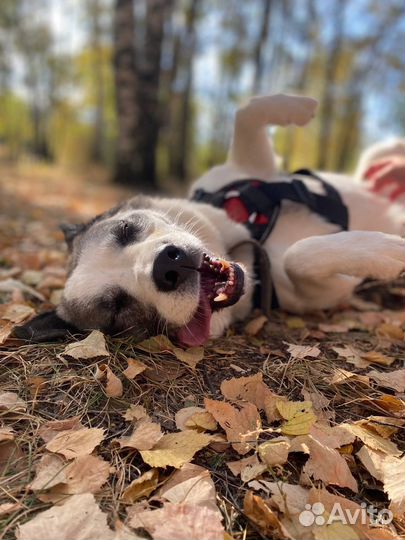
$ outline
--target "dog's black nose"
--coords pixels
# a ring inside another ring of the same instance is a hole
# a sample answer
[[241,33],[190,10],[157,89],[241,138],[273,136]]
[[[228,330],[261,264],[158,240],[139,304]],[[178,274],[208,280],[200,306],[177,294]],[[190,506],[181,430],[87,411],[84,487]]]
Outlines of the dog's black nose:
[[168,245],[161,251],[154,261],[152,273],[153,279],[158,289],[162,291],[175,291],[196,269],[196,264],[193,257],[185,252],[185,251],[173,245]]

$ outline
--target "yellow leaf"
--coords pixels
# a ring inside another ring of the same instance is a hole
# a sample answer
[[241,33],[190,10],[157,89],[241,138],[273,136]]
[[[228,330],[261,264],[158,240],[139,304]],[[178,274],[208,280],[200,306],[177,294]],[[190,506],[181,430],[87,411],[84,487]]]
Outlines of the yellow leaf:
[[176,427],[180,430],[191,429],[195,429],[201,431],[209,430],[214,432],[217,428],[217,423],[212,415],[202,407],[185,407],[177,412],[175,416]]
[[158,484],[158,469],[151,469],[132,482],[124,491],[122,498],[123,501],[127,503],[133,503],[138,500],[144,497],[148,497],[156,488]]
[[164,468],[168,466],[179,468],[183,465],[191,460],[196,452],[200,450],[209,444],[211,440],[210,436],[193,430],[181,431],[183,432],[171,433],[163,436],[151,450],[145,450],[140,452],[143,460],[152,467],[160,467]]
[[306,323],[305,322],[302,318],[298,317],[288,317],[286,321],[287,327],[291,329],[302,329],[306,327]]
[[277,408],[282,417],[287,421],[281,427],[281,432],[286,435],[305,435],[309,433],[311,426],[316,422],[316,417],[313,411],[311,402],[295,402],[279,400],[276,403]]

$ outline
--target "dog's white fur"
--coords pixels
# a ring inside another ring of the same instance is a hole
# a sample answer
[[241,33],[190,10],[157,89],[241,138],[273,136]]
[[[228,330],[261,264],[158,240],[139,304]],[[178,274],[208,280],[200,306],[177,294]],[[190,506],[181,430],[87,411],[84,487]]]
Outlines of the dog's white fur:
[[[235,305],[212,313],[209,335],[218,337],[233,321],[245,318],[251,310],[254,284],[252,275],[253,255],[250,246],[231,250],[240,241],[249,238],[249,232],[244,226],[229,219],[224,210],[182,199],[154,199],[152,206],[145,209],[135,207],[118,212],[110,220],[132,218],[144,220],[147,225],[138,241],[122,249],[116,247],[109,233],[97,234],[97,227],[104,226],[108,219],[93,227],[92,238],[80,252],[80,259],[67,281],[62,304],[58,309],[59,316],[80,328],[91,328],[95,322],[86,319],[86,306],[111,286],[118,285],[147,307],[152,306],[166,323],[178,326],[187,325],[199,305],[199,286],[197,281],[190,287],[168,293],[159,291],[152,280],[152,265],[162,246],[173,243],[181,249],[209,253],[239,262],[245,271],[245,293]],[[361,185],[344,175],[321,173],[339,191],[350,212],[350,231],[344,232],[303,206],[292,202],[284,202],[275,228],[264,244],[272,264],[272,277],[281,307],[296,313],[333,307],[348,300],[357,284],[366,277],[385,279],[395,278],[404,267],[404,242],[401,238],[402,217],[397,208],[384,199],[367,192]],[[280,180],[272,147],[267,134],[268,125],[285,126],[291,124],[303,126],[314,116],[317,104],[314,99],[281,95],[254,98],[236,113],[234,134],[227,162],[210,170],[192,185],[191,194],[198,188],[213,192],[235,180],[255,177],[269,182]],[[314,192],[321,189],[318,182],[302,178]],[[81,320],[76,310],[83,308]]]
[[[284,202],[275,228],[264,244],[271,260],[273,281],[282,308],[298,313],[333,307],[348,300],[357,284],[364,278],[389,279],[396,278],[404,267],[404,241],[401,237],[403,220],[400,209],[385,199],[371,194],[348,176],[321,172],[322,176],[338,190],[348,208],[350,217],[350,231],[342,232],[334,225],[327,222],[301,205],[290,202]],[[304,125],[314,116],[317,101],[308,98],[289,96],[281,95],[254,98],[243,108],[236,113],[234,136],[227,163],[206,172],[192,187],[191,192],[200,187],[208,191],[215,191],[236,179],[256,177],[270,182],[279,179],[275,164],[274,154],[267,133],[267,125]],[[375,157],[401,150],[396,143],[376,146],[359,161],[362,171]],[[303,179],[313,191],[320,189],[317,182]],[[225,231],[220,220],[216,224],[220,232]],[[358,171],[354,177],[359,178],[362,172]]]

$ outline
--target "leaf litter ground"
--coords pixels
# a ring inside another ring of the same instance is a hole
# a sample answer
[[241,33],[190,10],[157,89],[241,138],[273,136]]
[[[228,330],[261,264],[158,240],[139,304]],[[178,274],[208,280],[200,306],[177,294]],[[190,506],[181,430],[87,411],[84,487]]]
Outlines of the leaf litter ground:
[[[70,343],[30,344],[12,338],[12,326],[57,302],[63,287],[66,254],[57,225],[63,219],[78,221],[93,216],[126,195],[101,182],[96,174],[87,183],[49,168],[4,169],[1,198],[0,339],[2,343],[0,381],[0,529],[2,538],[180,538],[319,538],[403,538],[405,475],[403,429],[405,376],[403,369],[403,283],[365,283],[355,303],[338,311],[298,317],[275,311],[269,322],[258,314],[200,350],[181,351],[163,337],[139,345],[128,339],[110,339],[95,331],[82,344],[83,336],[71,337]],[[395,517],[391,525],[372,527],[367,524],[314,524],[303,526],[299,518],[306,505],[321,502],[326,517],[337,501],[346,510],[360,509],[362,502],[380,509],[389,507]]]

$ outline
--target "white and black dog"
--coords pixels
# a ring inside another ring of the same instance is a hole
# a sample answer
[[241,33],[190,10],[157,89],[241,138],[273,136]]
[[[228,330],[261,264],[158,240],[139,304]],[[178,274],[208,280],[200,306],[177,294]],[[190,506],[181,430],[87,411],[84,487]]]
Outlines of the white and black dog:
[[[138,196],[84,224],[63,227],[70,252],[69,274],[62,301],[55,312],[39,315],[17,331],[18,336],[40,341],[55,338],[75,330],[99,329],[113,335],[133,334],[139,339],[159,333],[167,333],[184,346],[202,345],[208,338],[220,336],[229,325],[246,317],[252,309],[255,285],[255,249],[250,242],[254,236],[271,262],[271,275],[264,273],[262,280],[271,280],[278,303],[283,309],[298,313],[334,307],[349,299],[355,287],[365,278],[395,279],[404,268],[404,241],[401,237],[403,220],[400,210],[384,199],[367,192],[362,186],[343,175],[322,173],[322,179],[306,170],[290,175],[277,173],[274,154],[267,133],[268,125],[304,125],[315,115],[316,101],[309,98],[281,95],[254,98],[236,113],[234,135],[227,162],[209,171],[192,185],[190,200]],[[268,283],[262,283],[262,297],[270,294]]]

